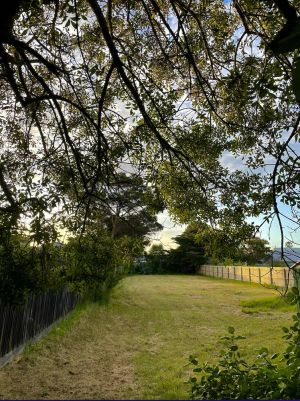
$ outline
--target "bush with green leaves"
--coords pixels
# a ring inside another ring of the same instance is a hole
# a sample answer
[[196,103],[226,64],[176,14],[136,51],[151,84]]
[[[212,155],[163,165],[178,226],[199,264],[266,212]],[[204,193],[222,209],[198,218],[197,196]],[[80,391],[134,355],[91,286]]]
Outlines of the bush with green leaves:
[[[293,317],[293,325],[289,328],[283,327],[284,334],[283,338],[288,342],[287,346],[284,352],[270,355],[267,348],[262,348],[258,353],[254,361],[246,361],[242,356],[237,342],[245,338],[235,334],[235,330],[232,326],[228,328],[228,335],[222,338],[224,339],[227,347],[222,351],[218,363],[214,364],[205,363],[201,365],[196,357],[190,355],[190,363],[194,365],[194,376],[190,378],[189,382],[191,387],[191,399],[300,399],[300,312]],[[294,300],[299,298],[298,288],[294,288],[292,293],[294,294]]]
[[223,266],[231,266],[235,265],[235,264],[232,258],[226,257],[224,260],[223,264],[225,265]]
[[25,300],[29,293],[40,293],[51,289],[55,290],[65,285],[63,278],[60,273],[62,261],[61,250],[55,246],[50,244],[39,246],[35,246],[31,245],[29,240],[17,235],[11,235],[1,239],[0,244],[0,302],[3,304],[22,304]]
[[124,237],[117,239],[113,239],[107,232],[102,232],[95,236],[86,234],[79,241],[77,237],[70,240],[64,247],[64,264],[62,268],[62,273],[65,281],[71,289],[77,292],[83,293],[87,291],[97,294],[101,293],[103,290],[114,286],[123,275],[128,272],[131,266],[134,255],[140,250],[136,239]]
[[0,303],[5,304],[22,304],[30,293],[40,293],[51,289],[56,290],[65,286],[74,291],[97,296],[106,289],[114,286],[117,282],[131,267],[134,257],[142,252],[143,246],[141,239],[124,236],[114,240],[108,232],[103,231],[93,235],[87,235],[70,239],[67,244],[49,243],[33,246],[30,239],[16,235],[4,238],[0,242]]
[[41,278],[41,271],[38,258],[36,256],[35,250],[30,250],[16,244],[15,246],[6,246],[0,245],[0,303],[19,304],[23,302],[26,296],[32,288],[36,292],[40,290]]

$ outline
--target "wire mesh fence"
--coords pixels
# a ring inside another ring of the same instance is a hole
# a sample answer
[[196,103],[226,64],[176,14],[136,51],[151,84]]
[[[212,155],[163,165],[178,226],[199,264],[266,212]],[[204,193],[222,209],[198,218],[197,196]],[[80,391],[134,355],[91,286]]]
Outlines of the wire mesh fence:
[[15,349],[25,344],[43,331],[60,318],[64,316],[75,307],[79,300],[79,295],[75,293],[71,293],[66,287],[61,290],[56,292],[50,291],[46,293],[38,295],[30,295],[24,305],[20,306],[9,306],[0,304],[0,358],[1,358]]

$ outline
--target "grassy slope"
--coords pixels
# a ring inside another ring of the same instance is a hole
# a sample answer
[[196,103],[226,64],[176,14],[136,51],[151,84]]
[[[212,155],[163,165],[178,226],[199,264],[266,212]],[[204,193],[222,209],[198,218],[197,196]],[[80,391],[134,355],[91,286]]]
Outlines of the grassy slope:
[[[191,368],[186,366],[189,354],[198,354],[202,361],[216,359],[221,348],[219,337],[224,335],[229,325],[235,326],[240,334],[246,335],[248,340],[244,342],[246,356],[251,357],[254,350],[266,345],[272,351],[277,351],[283,348],[281,326],[290,324],[291,310],[269,308],[264,299],[277,294],[272,290],[249,284],[196,276],[135,276],[126,278],[113,290],[109,303],[89,305],[56,327],[49,336],[20,356],[0,371],[0,398],[25,398],[30,399],[41,398],[72,399],[76,398],[103,399],[120,399],[125,398],[146,399],[179,399],[188,397],[188,386],[184,384]],[[256,302],[253,314],[242,312],[242,308],[253,308],[252,303],[260,298],[264,311],[260,310]],[[241,307],[241,302],[249,303]]]

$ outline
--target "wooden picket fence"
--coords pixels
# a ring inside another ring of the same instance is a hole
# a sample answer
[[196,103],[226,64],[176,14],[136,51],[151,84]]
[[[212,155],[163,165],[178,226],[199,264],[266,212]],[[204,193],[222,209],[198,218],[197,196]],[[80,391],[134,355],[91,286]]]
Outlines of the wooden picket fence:
[[221,266],[207,265],[203,265],[199,267],[197,273],[205,276],[218,277],[228,279],[251,282],[270,285],[279,287],[286,288],[294,286],[294,281],[293,272],[287,268],[279,267],[272,267],[274,268],[266,267],[242,266]]
[[24,305],[20,306],[14,306],[0,305],[0,367],[7,363],[11,359],[13,355],[21,351],[25,344],[37,337],[59,319],[63,317],[75,307],[81,297],[77,294],[70,292],[66,287],[57,292],[49,291],[46,293],[38,295],[30,295]]

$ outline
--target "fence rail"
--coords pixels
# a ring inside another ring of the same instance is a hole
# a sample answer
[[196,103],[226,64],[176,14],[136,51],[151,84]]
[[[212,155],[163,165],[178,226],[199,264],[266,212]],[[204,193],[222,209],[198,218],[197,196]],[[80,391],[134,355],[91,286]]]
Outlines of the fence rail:
[[274,268],[264,267],[240,266],[223,266],[203,265],[198,268],[198,274],[214,277],[220,277],[224,278],[257,283],[264,284],[272,285],[285,288],[294,286],[294,278],[292,273],[289,269],[281,267]]
[[60,318],[64,316],[74,308],[79,299],[79,295],[68,291],[67,287],[57,292],[50,291],[40,295],[30,295],[24,305],[18,307],[14,306],[0,305],[0,367],[4,365],[9,358],[9,355],[45,330]]

